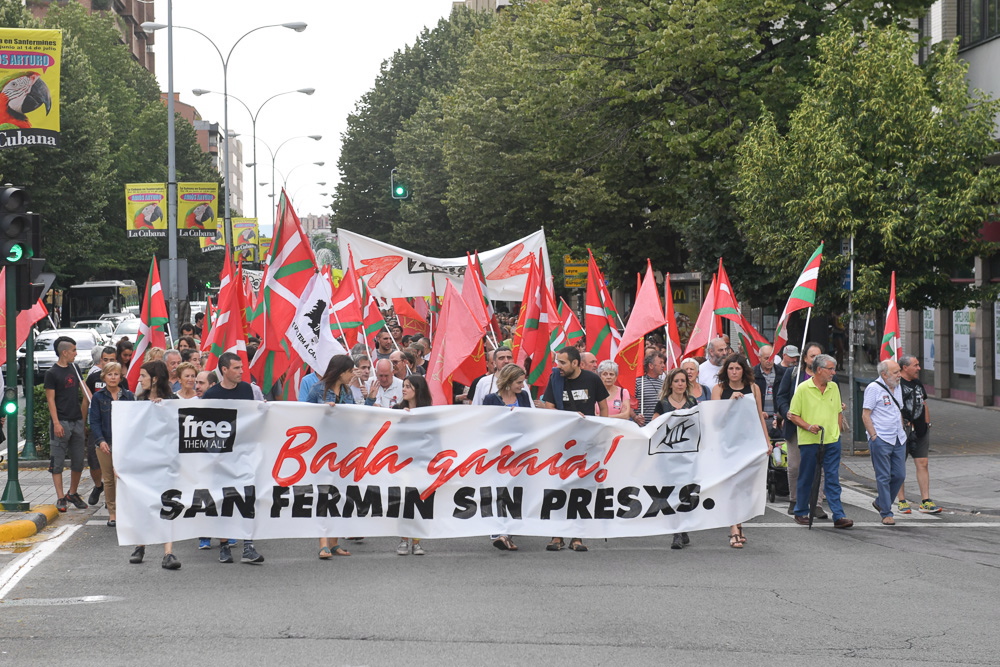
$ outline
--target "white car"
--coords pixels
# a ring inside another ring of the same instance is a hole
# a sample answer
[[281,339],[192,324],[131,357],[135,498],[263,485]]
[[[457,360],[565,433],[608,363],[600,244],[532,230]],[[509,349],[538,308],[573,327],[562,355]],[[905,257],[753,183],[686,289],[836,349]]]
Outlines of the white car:
[[141,321],[139,318],[131,318],[121,322],[115,330],[112,336],[112,345],[116,345],[122,339],[127,337],[130,341],[135,342]]
[[85,320],[76,322],[72,328],[77,329],[89,329],[98,333],[104,343],[110,344],[110,342],[115,330],[114,324],[110,321],[101,319],[102,320]]

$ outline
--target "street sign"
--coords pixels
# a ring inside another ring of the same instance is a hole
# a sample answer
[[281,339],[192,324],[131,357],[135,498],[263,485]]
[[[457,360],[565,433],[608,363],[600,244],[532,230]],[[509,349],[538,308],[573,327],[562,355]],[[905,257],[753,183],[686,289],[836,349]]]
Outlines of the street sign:
[[564,269],[563,271],[564,285],[567,289],[581,289],[586,287],[588,268],[588,262],[585,260],[574,259],[569,255],[564,255],[563,259]]

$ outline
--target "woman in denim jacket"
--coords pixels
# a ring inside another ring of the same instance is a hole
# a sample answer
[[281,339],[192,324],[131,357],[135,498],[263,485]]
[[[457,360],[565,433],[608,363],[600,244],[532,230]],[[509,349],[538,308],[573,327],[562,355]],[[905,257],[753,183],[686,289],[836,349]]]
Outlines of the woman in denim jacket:
[[96,452],[100,462],[105,492],[106,503],[109,513],[108,527],[116,526],[116,481],[112,453],[112,406],[114,401],[134,401],[135,397],[132,392],[119,386],[122,379],[122,365],[113,362],[104,365],[100,376],[106,386],[93,394],[89,410],[89,422],[97,448]]

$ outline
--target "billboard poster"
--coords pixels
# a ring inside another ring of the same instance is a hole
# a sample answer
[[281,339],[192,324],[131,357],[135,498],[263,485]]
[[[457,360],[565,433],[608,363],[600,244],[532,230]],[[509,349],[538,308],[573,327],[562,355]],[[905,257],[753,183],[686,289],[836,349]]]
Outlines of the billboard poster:
[[221,251],[225,250],[225,242],[222,228],[214,230],[213,236],[201,236],[199,239],[199,245],[202,253],[206,252]]
[[212,237],[216,236],[217,224],[218,183],[178,183],[178,214],[177,218],[178,236],[183,237]]
[[40,145],[55,147],[59,146],[60,128],[60,80],[62,37],[61,30],[46,30],[2,28],[0,32],[0,93],[3,97],[3,104],[0,108],[0,149]]
[[128,238],[167,237],[167,198],[166,185],[162,183],[125,184],[126,229]]
[[922,336],[923,344],[923,353],[922,368],[929,371],[933,371],[935,359],[934,334],[934,309],[925,309],[923,312],[923,332]]
[[976,314],[975,310],[966,307],[952,312],[953,324],[953,372],[958,375],[974,376],[976,367],[975,350],[974,346]]
[[235,259],[241,260],[245,262],[252,262],[256,261],[256,255],[258,247],[258,220],[255,218],[232,218],[233,236],[233,241],[235,248]]
[[272,238],[260,236],[259,239],[259,252],[258,257],[260,258],[259,261],[264,262],[271,248]]

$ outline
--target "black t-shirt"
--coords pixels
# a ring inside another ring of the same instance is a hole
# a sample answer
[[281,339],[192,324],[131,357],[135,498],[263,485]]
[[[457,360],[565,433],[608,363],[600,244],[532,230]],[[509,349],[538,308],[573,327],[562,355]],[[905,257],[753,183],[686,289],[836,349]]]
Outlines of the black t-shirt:
[[[588,416],[595,416],[596,404],[608,398],[609,394],[603,382],[596,373],[582,369],[577,377],[572,379],[562,378],[563,384],[562,409],[566,411],[579,412]],[[544,402],[558,405],[554,399],[552,378],[549,383],[543,397]],[[554,376],[559,371],[553,371]]]
[[221,383],[217,383],[205,391],[203,395],[203,399],[219,399],[242,400],[255,400],[252,388],[249,383],[241,381],[232,389],[225,389]]
[[925,402],[927,395],[925,387],[919,379],[912,380],[900,379],[900,385],[902,396],[902,413],[904,418],[913,424],[918,436],[923,436],[927,429],[924,413],[925,409]]
[[692,397],[687,397],[685,404],[682,408],[677,408],[671,403],[667,397],[665,397],[658,401],[654,410],[654,414],[663,415],[679,409],[689,409],[694,407],[698,404],[697,400]]
[[57,416],[60,421],[73,421],[82,420],[80,389],[80,383],[77,371],[72,364],[64,368],[55,363],[46,373],[44,379],[44,386],[46,390],[52,389],[55,393],[54,398]]
[[[106,387],[106,383],[101,378],[101,371],[96,371],[89,374],[85,381],[86,384],[92,395],[97,391]],[[122,389],[129,390],[127,378],[122,375],[120,379],[120,386]]]

